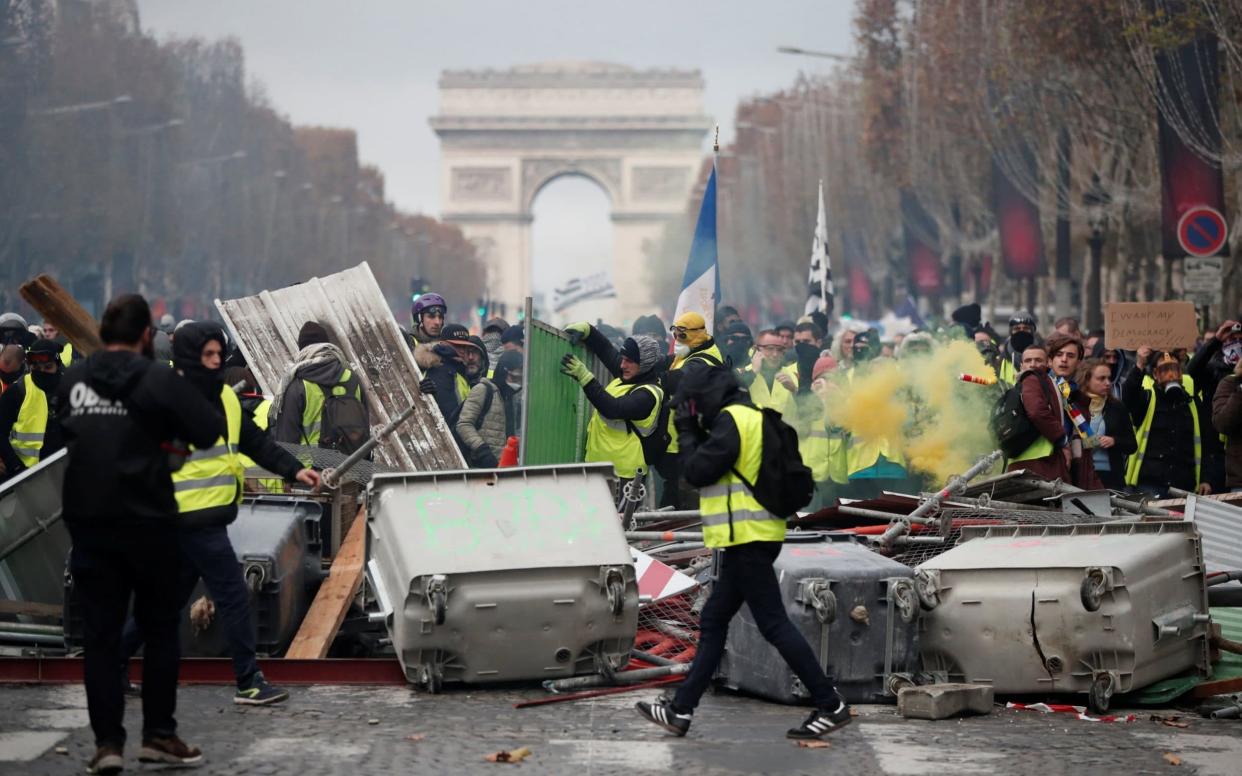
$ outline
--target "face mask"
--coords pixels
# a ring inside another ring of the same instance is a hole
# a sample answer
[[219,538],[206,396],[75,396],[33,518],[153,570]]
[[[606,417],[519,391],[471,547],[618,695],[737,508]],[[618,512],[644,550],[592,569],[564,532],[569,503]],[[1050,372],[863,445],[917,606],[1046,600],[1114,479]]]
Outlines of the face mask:
[[1242,359],[1242,341],[1237,341],[1227,344],[1223,349],[1223,359],[1225,363],[1231,366],[1236,366]]
[[36,371],[32,373],[32,381],[36,387],[46,393],[51,393],[55,391],[59,384],[61,376],[59,372],[51,373]]
[[1166,396],[1172,399],[1180,399],[1186,397],[1185,389],[1179,381],[1173,381],[1165,384],[1163,387]]
[[518,393],[522,388],[522,383],[518,382],[508,382],[507,380],[506,384],[513,392]]
[[1015,333],[1010,336],[1011,351],[1015,353],[1020,353],[1034,343],[1035,339],[1033,333],[1024,331]]
[[690,352],[690,348],[688,344],[678,341],[674,347],[674,353],[677,357],[682,358],[688,356]]

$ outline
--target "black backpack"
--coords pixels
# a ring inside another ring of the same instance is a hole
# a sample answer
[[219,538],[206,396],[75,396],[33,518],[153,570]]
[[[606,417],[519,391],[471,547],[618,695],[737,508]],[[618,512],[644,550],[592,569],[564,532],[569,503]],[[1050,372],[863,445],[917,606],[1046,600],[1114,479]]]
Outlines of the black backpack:
[[360,399],[361,391],[359,381],[348,370],[340,383],[319,386],[325,396],[321,422],[319,447],[334,450],[346,455],[353,453],[370,438],[369,416],[365,406]]
[[1025,372],[1019,378],[1017,384],[1008,388],[997,401],[993,408],[989,424],[999,446],[1007,459],[1012,459],[1023,452],[1041,436],[1027,415],[1021,396],[1021,384],[1026,378],[1037,375],[1033,372]]
[[770,408],[764,408],[762,422],[762,450],[758,475],[754,483],[748,482],[735,467],[731,470],[746,486],[761,505],[775,516],[785,518],[793,515],[813,499],[815,484],[811,469],[803,463],[799,449],[797,432],[783,420],[780,413]]

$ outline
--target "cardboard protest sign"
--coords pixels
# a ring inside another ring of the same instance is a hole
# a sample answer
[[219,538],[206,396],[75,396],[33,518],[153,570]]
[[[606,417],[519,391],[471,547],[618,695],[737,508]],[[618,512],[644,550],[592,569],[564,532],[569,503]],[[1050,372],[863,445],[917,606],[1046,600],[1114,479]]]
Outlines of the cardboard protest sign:
[[1105,304],[1105,339],[1107,348],[1114,349],[1136,350],[1144,345],[1161,350],[1170,350],[1176,348],[1193,348],[1198,334],[1194,304],[1186,301],[1172,302],[1118,302]]

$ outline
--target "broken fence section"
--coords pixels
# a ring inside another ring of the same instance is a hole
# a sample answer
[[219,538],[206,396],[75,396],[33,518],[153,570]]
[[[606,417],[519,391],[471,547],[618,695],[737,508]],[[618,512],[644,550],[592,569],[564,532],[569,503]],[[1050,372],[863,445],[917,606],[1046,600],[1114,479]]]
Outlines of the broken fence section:
[[465,462],[433,398],[420,394],[417,386],[422,376],[367,262],[356,267],[283,289],[231,300],[216,300],[217,307],[239,345],[264,394],[273,395],[280,387],[283,377],[297,356],[297,335],[305,321],[317,321],[328,330],[333,343],[341,348],[363,387],[374,434],[414,403],[416,407],[414,416],[377,447],[377,457],[385,466],[406,471],[433,471],[465,468]]

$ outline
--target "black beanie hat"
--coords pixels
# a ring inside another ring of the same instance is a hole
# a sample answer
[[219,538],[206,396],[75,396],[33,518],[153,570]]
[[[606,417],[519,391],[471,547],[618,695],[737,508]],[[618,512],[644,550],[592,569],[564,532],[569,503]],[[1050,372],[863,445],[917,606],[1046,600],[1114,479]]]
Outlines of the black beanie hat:
[[327,331],[322,325],[315,321],[307,321],[300,329],[297,342],[298,348],[301,349],[313,344],[327,343],[330,341]]

